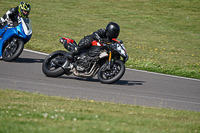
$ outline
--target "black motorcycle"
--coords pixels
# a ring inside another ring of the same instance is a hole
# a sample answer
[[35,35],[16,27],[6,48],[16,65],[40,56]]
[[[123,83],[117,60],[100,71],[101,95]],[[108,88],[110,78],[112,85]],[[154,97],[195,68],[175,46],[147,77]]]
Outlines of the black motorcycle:
[[[56,51],[48,55],[45,59],[43,63],[42,68],[44,74],[49,77],[58,77],[64,74],[69,75],[74,74],[75,76],[87,78],[91,78],[95,76],[97,73],[97,76],[100,82],[103,83],[109,84],[113,83],[117,81],[124,75],[125,71],[125,63],[128,59],[128,56],[125,48],[122,41],[117,39],[112,39],[112,43],[101,43],[95,40],[92,42],[92,46],[88,50],[79,52],[73,56],[73,59],[66,58],[66,56],[68,52],[62,50]],[[77,46],[76,42],[72,39],[62,37],[67,41],[67,42],[69,46],[75,47]],[[68,60],[70,64],[69,63],[70,69],[65,69],[63,66],[66,61],[67,60]]]

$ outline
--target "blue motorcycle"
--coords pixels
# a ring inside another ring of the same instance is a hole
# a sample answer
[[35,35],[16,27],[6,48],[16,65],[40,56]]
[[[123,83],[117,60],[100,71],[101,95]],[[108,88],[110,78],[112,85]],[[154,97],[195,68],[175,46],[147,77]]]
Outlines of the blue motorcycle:
[[22,23],[9,23],[5,24],[5,26],[1,29],[0,30],[0,58],[2,55],[2,59],[5,61],[6,61],[10,62],[14,60],[18,57],[19,57],[23,50],[25,44],[31,39],[32,33],[32,27],[31,20],[28,18],[20,18],[21,22]]

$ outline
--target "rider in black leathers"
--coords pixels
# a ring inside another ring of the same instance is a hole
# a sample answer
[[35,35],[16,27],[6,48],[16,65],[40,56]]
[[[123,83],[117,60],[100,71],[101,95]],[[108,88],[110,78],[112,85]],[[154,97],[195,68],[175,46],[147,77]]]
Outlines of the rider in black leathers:
[[30,4],[29,4],[25,2],[21,2],[19,6],[9,9],[4,16],[0,18],[0,27],[1,29],[4,25],[5,24],[9,21],[12,21],[14,23],[20,23],[20,17],[27,18],[30,12],[31,8]]
[[[112,38],[117,38],[120,32],[120,27],[117,23],[111,22],[110,21],[106,27],[106,29],[100,29],[94,32],[93,33],[93,34],[85,36],[83,39],[81,39],[77,47],[72,47],[67,44],[67,41],[62,38],[60,38],[60,42],[64,44],[65,48],[70,49],[68,48],[70,47],[71,50],[72,49],[66,56],[67,59],[71,59],[73,58],[73,55],[84,49],[89,49],[91,45],[91,42],[95,40],[99,41],[100,42],[106,42],[108,43],[112,41]],[[62,67],[65,69],[70,69],[69,62],[68,60],[66,60],[66,61]]]

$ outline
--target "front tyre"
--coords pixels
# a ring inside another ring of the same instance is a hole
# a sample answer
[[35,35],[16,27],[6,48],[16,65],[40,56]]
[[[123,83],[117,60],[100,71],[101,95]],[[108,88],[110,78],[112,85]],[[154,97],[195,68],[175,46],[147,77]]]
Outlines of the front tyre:
[[60,67],[64,64],[57,61],[60,60],[64,60],[64,56],[68,53],[65,51],[59,50],[61,51],[56,51],[48,55],[45,59],[42,66],[42,70],[45,75],[49,77],[58,77],[64,74],[65,73],[63,69]]
[[3,60],[9,62],[10,62],[16,59],[22,52],[24,48],[24,42],[22,40],[13,38],[11,42],[7,42],[3,51],[2,56]]
[[101,83],[109,84],[113,83],[117,81],[124,75],[125,71],[125,67],[124,63],[120,60],[116,60],[113,65],[112,64],[109,70],[108,65],[108,63],[106,63],[103,65],[102,66],[99,71],[98,74],[98,78]]

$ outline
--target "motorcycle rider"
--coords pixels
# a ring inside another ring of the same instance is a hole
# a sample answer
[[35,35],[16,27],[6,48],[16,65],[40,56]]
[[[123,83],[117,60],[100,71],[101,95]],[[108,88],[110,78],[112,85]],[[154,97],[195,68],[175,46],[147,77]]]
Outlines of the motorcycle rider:
[[96,40],[103,43],[108,43],[112,42],[112,38],[117,38],[120,32],[120,27],[117,23],[113,22],[109,22],[106,27],[106,29],[103,29],[103,28],[96,31],[91,34],[86,36],[82,39],[80,41],[77,47],[71,47],[64,38],[60,38],[60,42],[64,44],[65,48],[69,50],[70,48],[70,50],[66,56],[67,59],[62,67],[65,69],[70,69],[70,67],[68,59],[73,59],[73,55],[79,52],[84,49],[89,49],[92,41]]
[[4,16],[0,18],[0,28],[3,28],[4,24],[8,23],[6,22],[12,21],[14,23],[20,23],[20,17],[27,18],[28,18],[29,12],[30,14],[31,7],[29,3],[25,2],[21,2],[19,5],[19,6],[9,9]]

